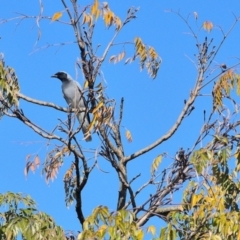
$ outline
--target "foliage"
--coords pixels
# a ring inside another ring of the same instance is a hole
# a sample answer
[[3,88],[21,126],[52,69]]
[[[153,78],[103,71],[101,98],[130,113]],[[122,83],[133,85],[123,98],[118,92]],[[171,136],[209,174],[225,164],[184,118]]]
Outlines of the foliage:
[[17,236],[21,235],[23,239],[29,240],[32,239],[65,239],[63,231],[60,227],[56,225],[51,217],[45,213],[36,210],[36,205],[30,196],[25,196],[20,193],[14,193],[8,192],[4,194],[0,194],[0,206],[2,210],[0,214],[0,237],[4,240],[17,239]]
[[91,216],[86,219],[83,227],[84,231],[77,236],[79,240],[91,238],[103,239],[107,237],[111,239],[130,239],[139,240],[143,239],[143,230],[139,229],[134,221],[134,215],[129,211],[123,209],[115,213],[114,212],[110,213],[107,207],[98,206],[100,207],[95,208]]
[[[127,42],[121,43],[123,47],[128,43],[134,55],[129,57],[126,49],[109,57],[109,53],[113,48],[120,31],[135,18],[139,9],[131,8],[127,11],[125,19],[120,19],[107,2],[101,3],[97,0],[80,10],[75,0],[68,4],[62,0],[64,11],[55,13],[51,16],[45,17],[41,14],[34,16],[21,15],[20,20],[35,19],[38,27],[41,20],[47,19],[53,23],[58,22],[66,25],[62,20],[63,12],[67,13],[74,35],[79,54],[76,64],[84,77],[84,94],[87,108],[83,110],[92,115],[88,131],[99,139],[101,147],[92,145],[90,158],[76,136],[81,130],[82,126],[74,127],[76,110],[63,108],[54,104],[33,99],[21,93],[14,69],[5,66],[3,56],[0,62],[0,114],[19,120],[47,141],[54,143],[46,155],[45,161],[41,165],[39,156],[29,154],[26,159],[25,175],[41,166],[47,183],[56,178],[67,156],[72,159],[64,175],[65,202],[67,206],[75,204],[76,214],[82,228],[76,239],[144,239],[144,226],[153,218],[165,220],[167,224],[157,236],[156,227],[151,225],[145,229],[156,239],[240,239],[239,226],[239,199],[240,187],[238,178],[240,169],[240,138],[238,133],[240,122],[235,119],[240,107],[231,94],[231,89],[236,89],[236,94],[240,94],[240,76],[236,68],[240,63],[228,67],[225,63],[211,69],[218,53],[231,32],[240,19],[236,18],[229,31],[223,34],[222,39],[217,46],[213,46],[214,39],[209,37],[215,25],[210,21],[204,21],[200,30],[194,31],[188,20],[178,12],[170,11],[184,21],[190,33],[196,41],[196,79],[189,95],[177,119],[168,131],[146,147],[127,155],[124,150],[124,142],[122,138],[122,127],[129,143],[133,141],[131,131],[122,126],[124,107],[124,99],[119,103],[114,99],[109,98],[101,70],[102,64],[107,61],[116,64],[125,59],[125,65],[139,59],[140,70],[146,69],[152,79],[156,79],[162,60],[154,48],[144,43],[140,37],[136,37],[131,43]],[[20,194],[8,193],[1,195],[1,204],[7,204],[10,208],[1,214],[1,230],[2,238],[13,239],[20,233],[24,239],[58,239],[65,238],[62,229],[56,225],[49,216],[36,210],[35,204],[31,199]],[[137,189],[132,184],[140,175],[139,173],[129,180],[128,164],[172,138],[175,133],[192,112],[196,101],[202,93],[210,85],[213,99],[212,110],[205,119],[200,133],[190,149],[174,148],[172,153],[158,153],[150,166],[149,180]],[[110,163],[118,178],[119,187],[115,189],[118,194],[115,210],[111,211],[105,206],[97,206],[89,217],[84,216],[84,199],[82,193],[94,168],[98,165],[99,157]],[[52,132],[42,128],[24,114],[18,103],[21,100],[68,113],[67,121],[60,120]],[[96,22],[102,20],[107,29],[114,28],[113,35],[101,55],[92,40]],[[172,196],[187,183],[182,202],[174,204]],[[141,201],[136,198],[147,188],[152,193]],[[174,160],[172,164],[162,169],[159,167],[168,159]],[[198,12],[193,12],[194,19],[198,22]],[[230,164],[234,158],[236,163],[232,169]],[[27,208],[19,208],[19,204],[24,204]],[[120,112],[115,111],[118,103]],[[205,36],[202,40],[199,31]],[[203,140],[207,142],[204,147]]]
[[18,80],[16,75],[14,69],[10,67],[5,67],[4,59],[2,53],[0,56],[0,99],[2,99],[5,101],[1,101],[0,104],[0,118],[3,113],[5,109],[11,108],[13,106],[18,106],[18,102],[17,93],[18,93],[20,89],[18,84]]

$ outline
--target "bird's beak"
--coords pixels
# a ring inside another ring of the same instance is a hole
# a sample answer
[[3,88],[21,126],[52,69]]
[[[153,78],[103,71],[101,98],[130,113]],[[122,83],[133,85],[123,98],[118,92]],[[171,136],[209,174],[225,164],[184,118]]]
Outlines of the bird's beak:
[[54,78],[57,78],[57,75],[55,74],[50,77]]

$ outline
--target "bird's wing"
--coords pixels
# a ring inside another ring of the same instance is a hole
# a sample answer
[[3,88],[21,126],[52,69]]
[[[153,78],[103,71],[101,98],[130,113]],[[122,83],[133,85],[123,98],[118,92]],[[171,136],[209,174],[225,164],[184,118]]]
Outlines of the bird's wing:
[[[83,95],[81,87],[79,83],[80,82],[75,81],[78,88],[78,90],[80,94],[81,98],[80,96],[80,102],[79,103],[80,107],[85,107],[86,108],[87,107],[87,103],[86,100]],[[88,122],[89,124],[90,122],[90,117],[88,113],[87,112],[86,118]]]

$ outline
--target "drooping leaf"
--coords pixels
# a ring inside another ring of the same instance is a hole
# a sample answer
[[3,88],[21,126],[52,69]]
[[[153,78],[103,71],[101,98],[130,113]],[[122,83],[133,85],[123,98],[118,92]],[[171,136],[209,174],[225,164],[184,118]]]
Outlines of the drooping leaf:
[[113,62],[115,64],[121,61],[125,56],[125,51],[122,52],[117,55],[114,55],[110,57],[109,62]]
[[92,15],[88,14],[84,12],[83,17],[83,18],[82,24],[88,24],[89,27],[91,27],[93,23],[93,19]]
[[162,162],[162,159],[163,155],[161,154],[159,155],[154,159],[152,164],[151,167],[151,174],[153,175],[158,168],[160,163]]
[[94,3],[91,8],[91,12],[92,16],[96,17],[95,18],[95,19],[99,19],[98,18],[100,14],[99,4],[98,0],[94,0]]
[[40,163],[40,159],[38,155],[36,155],[34,159],[34,162],[37,167],[39,167]]

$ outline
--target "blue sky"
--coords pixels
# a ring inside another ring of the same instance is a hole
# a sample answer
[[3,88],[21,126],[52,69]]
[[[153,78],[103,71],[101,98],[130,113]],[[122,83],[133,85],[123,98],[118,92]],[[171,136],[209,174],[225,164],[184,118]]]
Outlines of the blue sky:
[[[189,23],[199,35],[199,39],[203,40],[206,35],[209,39],[214,38],[213,45],[218,46],[222,38],[219,26],[226,32],[234,22],[234,14],[240,17],[240,1],[232,1],[215,0],[207,1],[117,1],[109,0],[109,6],[116,15],[124,18],[129,7],[133,6],[140,7],[137,18],[128,24],[121,32],[116,42],[132,41],[136,36],[141,37],[144,43],[154,47],[163,60],[158,76],[155,80],[150,79],[145,70],[139,72],[139,66],[137,62],[125,66],[122,62],[115,65],[106,61],[101,69],[106,81],[108,98],[115,98],[118,107],[122,96],[124,99],[124,114],[122,125],[122,136],[124,137],[125,127],[131,131],[133,138],[132,144],[123,139],[126,156],[154,142],[172,126],[181,110],[194,84],[197,72],[193,63],[195,59],[194,55],[197,51],[195,40],[190,34],[186,24],[175,14],[165,12],[170,9],[178,11],[185,17],[189,16]],[[41,37],[37,42],[38,32],[34,19],[26,19],[17,25],[18,21],[13,21],[0,25],[0,52],[4,52],[6,64],[14,68],[17,73],[22,93],[36,99],[52,102],[62,106],[67,106],[62,96],[60,82],[49,77],[60,69],[66,71],[76,78],[75,63],[79,53],[76,45],[72,44],[61,47],[52,47],[36,50],[48,44],[74,41],[74,36],[72,30],[69,26],[46,20],[40,21]],[[64,201],[63,176],[72,161],[71,157],[66,159],[56,180],[47,185],[44,180],[40,169],[26,178],[23,173],[25,165],[25,159],[28,154],[38,154],[42,164],[50,147],[46,145],[46,140],[41,138],[17,120],[3,117],[0,122],[0,159],[1,165],[0,184],[0,192],[12,191],[30,194],[38,204],[39,209],[48,213],[66,230],[77,230],[79,226],[75,213],[73,204],[68,210]],[[166,152],[173,156],[180,147],[191,148],[200,131],[203,121],[203,109],[210,111],[212,102],[211,93],[211,85],[202,92],[210,96],[199,98],[195,104],[195,110],[183,123],[177,133],[167,142],[158,147],[151,152],[135,160],[129,164],[129,180],[141,172],[141,177],[136,180],[133,185],[136,189],[146,182],[150,175],[150,166],[153,160],[158,154]],[[86,215],[90,214],[92,209],[98,205],[108,205],[111,210],[115,209],[118,189],[117,178],[110,165],[99,157],[99,168],[95,169],[84,192],[84,211]],[[53,129],[58,122],[57,118],[66,119],[66,114],[27,103],[21,100],[20,105],[25,114],[42,126],[49,130]],[[238,24],[227,39],[212,66],[223,63],[230,65],[236,63],[240,50],[240,24]],[[19,1],[13,0],[9,2],[2,1],[0,11],[0,19],[10,19],[20,13],[28,15],[37,15],[39,11],[39,2],[31,0]],[[96,25],[96,31],[94,35],[94,45],[101,44],[98,54],[102,53],[115,29],[108,30],[100,19]],[[43,1],[44,7],[44,15],[51,16],[56,12],[64,10],[61,1]],[[100,145],[97,135],[93,135],[94,141],[90,143],[80,142],[86,148],[99,149]],[[204,21],[212,21],[214,25],[213,32],[200,31],[201,26]],[[110,50],[109,57],[124,50],[120,44]],[[139,204],[151,193],[150,189],[136,200]],[[125,49],[127,56],[131,56],[133,50],[131,45],[127,45]],[[160,169],[171,164],[172,159],[164,159]],[[177,194],[174,200],[175,204],[181,202],[181,194]],[[192,12],[197,12],[199,17],[196,24]],[[78,80],[83,85],[82,77],[80,72]],[[65,12],[62,19],[67,21],[67,16]],[[91,3],[91,1],[83,1],[83,5]],[[79,139],[83,138],[80,133]]]

